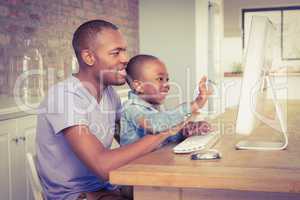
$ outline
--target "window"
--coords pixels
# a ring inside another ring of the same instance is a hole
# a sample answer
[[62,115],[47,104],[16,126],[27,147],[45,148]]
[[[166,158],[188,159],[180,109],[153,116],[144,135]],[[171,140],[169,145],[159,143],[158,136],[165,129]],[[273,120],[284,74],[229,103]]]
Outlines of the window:
[[243,41],[243,49],[247,45],[247,41],[248,37],[251,20],[252,16],[256,15],[259,16],[267,16],[272,22],[276,27],[276,34],[275,45],[278,49],[277,56],[281,61],[285,61],[300,60],[300,36],[299,38],[300,32],[300,6],[291,6],[289,7],[284,7],[262,8],[258,8],[242,9],[242,19]]

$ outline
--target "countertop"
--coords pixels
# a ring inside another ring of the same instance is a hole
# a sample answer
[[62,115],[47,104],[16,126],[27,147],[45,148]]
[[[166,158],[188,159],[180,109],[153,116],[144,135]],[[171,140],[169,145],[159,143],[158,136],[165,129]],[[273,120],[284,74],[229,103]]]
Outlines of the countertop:
[[[295,77],[299,76],[300,78],[300,72],[274,72],[270,73],[271,76],[275,76],[278,77],[282,76]],[[243,73],[241,72],[224,72],[224,77],[242,77],[243,75]]]
[[36,114],[36,109],[38,106],[40,102],[40,99],[34,98],[31,104],[26,104],[23,102],[19,102],[18,104],[18,100],[16,98],[3,95],[0,95],[0,121],[9,119],[21,117],[29,115],[33,115]]

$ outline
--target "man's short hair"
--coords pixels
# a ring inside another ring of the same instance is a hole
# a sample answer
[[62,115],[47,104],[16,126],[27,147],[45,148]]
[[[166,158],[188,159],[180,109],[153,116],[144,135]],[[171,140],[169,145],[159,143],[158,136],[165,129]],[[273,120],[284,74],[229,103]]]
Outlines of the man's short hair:
[[158,60],[158,58],[154,56],[150,55],[142,54],[138,55],[137,55],[131,58],[128,63],[126,69],[127,76],[126,80],[130,87],[133,80],[139,80],[142,74],[143,66],[144,63],[148,61]]
[[92,20],[84,23],[80,25],[74,33],[73,35],[72,44],[75,54],[78,60],[78,62],[81,62],[81,55],[80,55],[82,50],[90,48],[96,38],[97,34],[101,32],[103,29],[107,29],[118,30],[117,26],[109,22],[102,20]]

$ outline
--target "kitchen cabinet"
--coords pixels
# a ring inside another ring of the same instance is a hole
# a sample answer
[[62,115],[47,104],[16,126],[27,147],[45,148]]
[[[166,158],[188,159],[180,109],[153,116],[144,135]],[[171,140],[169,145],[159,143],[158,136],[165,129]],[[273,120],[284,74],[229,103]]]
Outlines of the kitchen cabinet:
[[0,121],[0,151],[1,155],[0,170],[0,174],[1,178],[0,183],[0,189],[1,199],[8,200],[17,200],[24,199],[29,200],[33,199],[30,186],[29,181],[26,176],[26,152],[34,152],[35,146],[35,139],[36,115],[30,115],[28,116],[12,119],[4,120]]

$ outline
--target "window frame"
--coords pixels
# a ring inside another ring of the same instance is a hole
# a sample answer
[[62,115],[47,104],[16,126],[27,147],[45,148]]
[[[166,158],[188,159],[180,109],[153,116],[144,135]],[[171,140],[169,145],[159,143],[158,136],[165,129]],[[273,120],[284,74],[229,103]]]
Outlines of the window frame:
[[254,8],[245,8],[241,9],[242,17],[242,28],[242,47],[244,50],[245,46],[245,17],[246,13],[253,12],[259,12],[276,11],[280,12],[281,19],[280,20],[281,29],[280,32],[280,48],[281,60],[287,61],[290,60],[300,60],[300,54],[299,57],[292,58],[284,57],[284,53],[283,44],[284,42],[283,31],[284,23],[283,25],[284,19],[284,11],[299,10],[300,12],[300,6],[287,6],[285,7],[272,7]]

